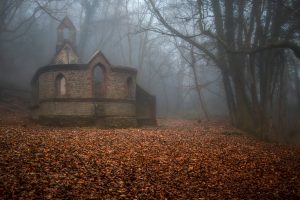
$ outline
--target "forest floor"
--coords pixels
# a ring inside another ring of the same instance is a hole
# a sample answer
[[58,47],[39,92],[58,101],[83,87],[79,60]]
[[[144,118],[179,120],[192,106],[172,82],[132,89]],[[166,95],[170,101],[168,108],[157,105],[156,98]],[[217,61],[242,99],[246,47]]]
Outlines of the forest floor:
[[0,99],[0,199],[168,199],[300,199],[300,145],[286,145],[262,142],[239,131],[222,121],[197,123],[190,120],[158,120],[158,127],[153,127],[122,129],[110,129],[104,130],[91,127],[84,127],[80,128],[72,127],[66,128],[41,126],[30,121],[26,107],[27,102],[12,93]]
[[26,118],[26,114],[19,115],[11,111],[3,111],[0,116],[0,198],[9,199],[300,199],[300,146],[292,145],[282,145],[262,142],[248,136],[223,122],[197,123],[193,121],[179,120],[159,120],[159,127],[102,130],[93,127],[73,128],[50,127],[40,126],[31,122]]

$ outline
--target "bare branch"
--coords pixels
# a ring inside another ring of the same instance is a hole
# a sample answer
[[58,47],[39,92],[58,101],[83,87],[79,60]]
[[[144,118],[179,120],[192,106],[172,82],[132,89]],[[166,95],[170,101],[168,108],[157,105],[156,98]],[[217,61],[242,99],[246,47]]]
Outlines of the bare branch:
[[197,42],[193,39],[188,36],[185,35],[177,30],[167,23],[167,22],[161,14],[159,10],[157,9],[153,0],[148,0],[152,8],[152,10],[157,18],[164,26],[166,28],[172,33],[178,37],[182,38],[182,39],[191,44],[197,48],[202,51],[209,57],[218,65],[220,66],[220,62],[219,61],[214,54],[207,49],[202,45]]
[[59,19],[50,12],[45,6],[41,5],[39,1],[37,0],[35,0],[33,1],[37,4],[39,8],[43,10],[46,14],[55,20],[61,23],[63,23],[63,21]]
[[253,54],[265,51],[266,50],[283,48],[292,50],[294,54],[297,58],[300,58],[300,47],[296,42],[288,41],[280,41],[268,44],[265,45],[260,47],[248,49],[242,49],[236,50],[238,49],[232,49],[226,42],[216,35],[209,31],[205,31],[202,33],[213,38],[214,39],[215,39],[224,47],[227,52],[237,54]]

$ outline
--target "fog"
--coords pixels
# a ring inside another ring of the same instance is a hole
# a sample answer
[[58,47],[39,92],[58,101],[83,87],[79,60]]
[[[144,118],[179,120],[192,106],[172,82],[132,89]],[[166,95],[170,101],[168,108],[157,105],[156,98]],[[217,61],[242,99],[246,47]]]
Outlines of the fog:
[[[77,47],[82,63],[86,63],[96,50],[100,50],[113,65],[120,65],[131,66],[138,69],[138,84],[157,97],[157,107],[158,115],[163,116],[178,117],[182,116],[195,118],[204,116],[198,102],[191,70],[182,59],[174,43],[173,39],[154,32],[145,30],[144,27],[149,26],[155,22],[143,1],[113,1],[43,1],[37,2],[24,1],[13,16],[13,21],[7,24],[8,28],[23,26],[17,31],[11,32],[1,31],[1,68],[0,79],[3,86],[11,86],[30,91],[30,81],[37,69],[49,64],[55,53],[56,37],[56,28],[62,19],[68,15],[77,28]],[[220,79],[215,78],[220,74],[214,66],[207,67],[205,63],[199,63],[198,73],[202,84],[214,80],[216,81],[203,89],[203,94],[211,115],[226,116],[226,107]],[[35,11],[38,10],[36,14],[30,19]]]
[[[292,42],[299,41],[299,27],[295,26],[300,12],[292,8],[298,5],[297,1],[292,1],[283,5],[276,1],[263,1],[259,3],[250,1],[242,4],[234,3],[230,5],[225,2],[217,3],[213,1],[165,1],[119,0],[104,1],[100,0],[53,0],[1,1],[0,58],[1,62],[0,73],[0,86],[4,88],[9,87],[30,91],[30,82],[37,69],[49,64],[55,53],[56,37],[56,27],[66,15],[73,21],[77,30],[77,42],[76,47],[82,63],[86,63],[96,50],[100,50],[113,65],[120,65],[131,66],[138,70],[138,84],[157,97],[157,113],[159,117],[180,117],[207,120],[221,117],[244,129],[263,130],[266,126],[256,125],[259,121],[263,124],[273,125],[282,120],[287,121],[290,116],[296,124],[299,113],[299,60],[296,50],[287,45],[276,46],[281,40]],[[265,9],[268,5],[272,10],[281,9],[282,13],[292,13],[288,16],[282,14],[282,20],[276,25],[278,17],[272,12]],[[265,54],[264,49],[269,46],[267,41],[276,41],[271,50]],[[260,18],[253,14],[257,6],[262,6]],[[266,33],[262,35],[259,29],[260,23],[265,29]],[[266,20],[272,21],[267,24]]]

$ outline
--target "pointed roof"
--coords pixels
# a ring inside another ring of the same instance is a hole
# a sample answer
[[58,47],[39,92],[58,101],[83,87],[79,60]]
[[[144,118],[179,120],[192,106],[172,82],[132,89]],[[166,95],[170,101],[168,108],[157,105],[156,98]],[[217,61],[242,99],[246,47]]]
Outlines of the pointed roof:
[[88,62],[89,64],[95,59],[98,57],[101,58],[103,58],[106,63],[106,64],[111,65],[109,61],[108,60],[100,50],[97,50],[92,56],[89,60]]
[[66,45],[69,45],[76,55],[79,56],[77,52],[75,47],[74,47],[72,43],[67,40],[66,39],[62,45],[61,45],[59,49],[57,49],[57,54],[56,52],[55,56],[59,54]]
[[68,16],[65,16],[63,20],[61,22],[57,28],[59,30],[63,30],[61,29],[67,28],[71,30],[76,30],[76,28],[72,22],[69,18]]
[[65,47],[67,45],[69,45],[71,49],[75,54],[78,58],[78,62],[79,64],[81,60],[80,59],[78,52],[77,53],[76,48],[74,48],[73,44],[68,41],[64,41],[64,42],[60,47],[55,54],[53,58],[52,58],[50,63],[54,63],[56,58]]

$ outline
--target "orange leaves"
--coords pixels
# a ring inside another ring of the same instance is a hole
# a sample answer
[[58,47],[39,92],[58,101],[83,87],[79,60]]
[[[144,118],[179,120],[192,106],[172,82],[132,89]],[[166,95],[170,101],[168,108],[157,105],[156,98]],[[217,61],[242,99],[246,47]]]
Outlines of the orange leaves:
[[199,125],[195,123],[177,120],[177,121],[164,122],[163,127],[135,129],[116,129],[104,130],[93,128],[54,128],[35,126],[28,128],[14,126],[0,127],[0,190],[5,198],[36,199],[81,199],[102,199],[229,199],[295,199],[300,197],[300,147],[292,147],[259,142],[242,135],[222,134],[232,129],[226,125],[218,123],[204,124]]

